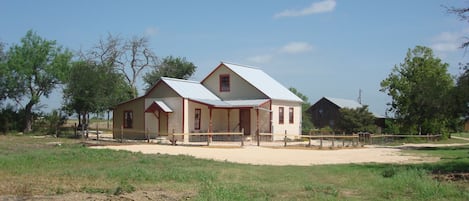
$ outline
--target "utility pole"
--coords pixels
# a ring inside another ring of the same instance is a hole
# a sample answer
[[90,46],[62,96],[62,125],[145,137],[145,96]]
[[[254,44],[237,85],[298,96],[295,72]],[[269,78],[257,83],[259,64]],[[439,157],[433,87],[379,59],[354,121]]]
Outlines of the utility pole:
[[359,89],[359,95],[357,100],[359,104],[362,104],[362,91],[363,90]]

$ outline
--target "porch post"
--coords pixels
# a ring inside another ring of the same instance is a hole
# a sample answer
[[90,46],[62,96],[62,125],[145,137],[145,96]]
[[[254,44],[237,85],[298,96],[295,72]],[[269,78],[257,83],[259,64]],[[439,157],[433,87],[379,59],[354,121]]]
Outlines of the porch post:
[[209,144],[212,140],[212,134],[211,134],[213,131],[212,113],[212,107],[210,107],[209,110],[209,133],[207,141],[207,145],[209,145]]
[[256,126],[257,130],[256,128],[257,140],[257,146],[260,146],[260,136],[259,121],[259,110],[260,109],[256,108],[256,118],[257,116],[256,121]]
[[228,109],[227,114],[228,112],[228,119],[227,117],[228,121],[228,128],[227,128],[229,133],[230,131],[231,133],[230,124],[230,113],[231,109]]

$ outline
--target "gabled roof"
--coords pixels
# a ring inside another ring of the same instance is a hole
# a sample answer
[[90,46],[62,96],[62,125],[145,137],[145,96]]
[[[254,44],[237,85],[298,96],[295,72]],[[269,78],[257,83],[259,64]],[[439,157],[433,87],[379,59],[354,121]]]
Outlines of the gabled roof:
[[285,100],[289,101],[304,102],[288,89],[274,79],[259,68],[252,67],[235,64],[231,63],[223,62],[219,65],[223,65],[230,69],[235,73],[254,87],[270,98],[276,100]]
[[144,111],[147,112],[155,112],[156,110],[160,110],[167,113],[172,113],[173,111],[169,106],[164,103],[164,101],[156,100]]
[[162,76],[161,81],[165,83],[183,98],[195,99],[216,100],[220,100],[220,98],[215,95],[199,82],[172,78],[163,77]]
[[339,107],[340,108],[344,108],[355,109],[363,107],[364,106],[354,100],[343,99],[337,98],[325,97],[323,97]]

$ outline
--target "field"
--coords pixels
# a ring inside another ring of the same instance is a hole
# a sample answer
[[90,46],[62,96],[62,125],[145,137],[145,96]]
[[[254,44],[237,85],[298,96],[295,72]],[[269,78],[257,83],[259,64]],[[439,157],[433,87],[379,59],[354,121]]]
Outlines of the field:
[[355,164],[337,165],[291,166],[248,165],[199,159],[188,156],[174,156],[158,154],[148,155],[123,151],[115,151],[104,149],[90,149],[80,140],[60,138],[4,135],[0,135],[0,196],[0,200],[469,200],[469,146],[412,149],[407,152],[441,157],[440,162],[421,164]]

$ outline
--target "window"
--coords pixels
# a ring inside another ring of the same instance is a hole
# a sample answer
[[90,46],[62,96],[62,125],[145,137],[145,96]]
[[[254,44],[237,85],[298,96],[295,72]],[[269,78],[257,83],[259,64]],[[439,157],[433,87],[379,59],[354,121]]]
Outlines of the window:
[[279,107],[279,124],[283,124],[284,122],[284,107]]
[[195,109],[195,114],[194,125],[194,129],[196,130],[200,130],[201,120],[201,109]]
[[220,92],[229,92],[230,90],[230,76],[227,74],[223,75],[220,75],[220,87],[219,85]]
[[291,107],[289,109],[289,123],[292,124],[294,123],[294,109],[295,108]]
[[131,111],[124,111],[124,128],[132,128],[133,124],[133,112]]

